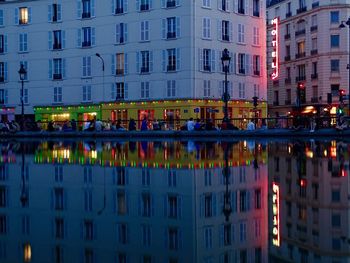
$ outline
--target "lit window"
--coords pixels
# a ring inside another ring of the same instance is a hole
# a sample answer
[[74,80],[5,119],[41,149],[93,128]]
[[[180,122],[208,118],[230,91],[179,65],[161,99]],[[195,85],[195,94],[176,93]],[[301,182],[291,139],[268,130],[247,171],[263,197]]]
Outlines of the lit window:
[[19,24],[28,24],[29,20],[28,9],[27,7],[22,7],[20,8],[19,9]]

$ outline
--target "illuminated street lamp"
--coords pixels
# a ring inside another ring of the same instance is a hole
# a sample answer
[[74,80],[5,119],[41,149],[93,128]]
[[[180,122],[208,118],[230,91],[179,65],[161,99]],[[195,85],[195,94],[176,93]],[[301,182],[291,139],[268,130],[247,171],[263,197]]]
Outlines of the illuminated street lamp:
[[21,116],[21,129],[23,132],[24,128],[24,80],[27,73],[26,69],[25,69],[23,64],[21,64],[18,72],[20,77],[21,83]]
[[348,84],[348,114],[350,117],[350,16],[347,21],[342,21],[340,25],[339,26],[341,29],[346,27],[346,24],[349,28],[348,33],[349,34],[348,41],[349,46],[348,53],[349,54],[348,59],[347,70],[348,68],[348,79],[349,77]]
[[103,88],[102,86],[103,90],[103,96],[102,101],[106,100],[105,99],[105,89],[104,84],[105,80],[104,82],[105,70],[105,65],[103,57],[98,53],[94,54],[101,60],[102,64],[103,78],[102,80],[103,84],[102,82]]
[[230,96],[228,92],[228,86],[227,73],[228,75],[231,59],[228,49],[225,48],[222,53],[221,61],[222,61],[223,70],[225,74],[225,84],[224,91],[222,99],[225,105],[224,106],[224,117],[223,121],[227,123],[229,121],[228,114],[228,101],[230,100]]

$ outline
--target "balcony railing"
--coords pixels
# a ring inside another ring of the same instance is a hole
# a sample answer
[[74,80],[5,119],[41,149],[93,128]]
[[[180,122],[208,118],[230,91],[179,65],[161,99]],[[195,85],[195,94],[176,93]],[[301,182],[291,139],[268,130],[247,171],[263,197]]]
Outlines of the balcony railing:
[[298,9],[297,10],[297,14],[299,14],[307,11],[307,7],[305,6],[306,7],[302,7]]
[[296,55],[296,59],[302,58],[306,56],[306,53],[304,52],[300,52],[302,53],[297,53]]
[[141,71],[140,69],[141,73],[149,73],[149,67],[141,67]]
[[318,103],[319,100],[318,97],[312,97],[311,99],[311,103]]
[[120,44],[124,43],[124,37],[120,37],[119,42]]
[[89,12],[83,12],[82,14],[82,18],[90,18],[91,17],[91,13]]
[[176,5],[176,1],[167,1],[166,6],[168,8],[175,7]]
[[116,75],[124,75],[124,69],[116,69]]
[[141,12],[142,11],[146,11],[150,9],[149,5],[147,4],[141,4],[140,7]]
[[314,73],[312,74],[311,75],[311,79],[318,79],[318,73]]
[[286,40],[291,38],[291,35],[289,34],[285,34],[284,39]]
[[238,8],[238,13],[241,14],[245,14],[245,9],[243,8]]
[[313,32],[318,30],[318,26],[316,25],[310,27],[310,31]]
[[207,72],[211,72],[211,68],[210,65],[204,65],[203,68],[203,70]]
[[286,18],[291,17],[292,16],[292,12],[287,12],[286,14]]
[[176,38],[176,32],[168,32],[167,35],[167,39],[172,39]]
[[307,80],[306,79],[306,76],[297,76],[296,78],[296,82],[303,81]]
[[245,74],[245,69],[243,68],[239,68],[239,74]]
[[54,51],[55,50],[62,49],[61,43],[54,43],[53,46]]
[[318,50],[316,49],[312,50],[310,52],[311,55],[317,55],[318,54]]
[[285,61],[290,61],[291,60],[291,56],[289,55],[287,56],[285,56]]
[[258,70],[254,70],[254,72],[253,72],[255,76],[260,76],[260,71]]
[[278,101],[274,101],[273,104],[273,106],[279,106],[279,102]]
[[82,47],[90,47],[91,45],[91,41],[83,41],[82,43]]
[[3,83],[5,80],[4,76],[0,76],[0,83]]
[[316,2],[312,3],[312,8],[316,8],[319,7],[319,2]]
[[119,7],[115,9],[115,14],[120,14],[124,13],[123,8],[121,7]]
[[53,79],[56,80],[61,80],[62,78],[62,74],[58,73],[54,73],[53,75]]
[[287,99],[286,101],[285,99],[285,105],[291,105],[291,99]]
[[295,35],[296,37],[300,36],[305,35],[306,31],[305,29],[301,29],[303,30],[299,30],[295,32]]
[[285,84],[291,84],[291,78],[286,78],[285,80]]
[[175,71],[176,70],[176,66],[174,65],[168,65],[167,68],[168,73],[170,71]]
[[4,48],[2,46],[0,49],[0,54],[4,53]]
[[253,11],[253,16],[258,17],[260,17],[260,12],[258,11]]
[[222,35],[222,40],[225,41],[230,41],[229,36],[230,35]]

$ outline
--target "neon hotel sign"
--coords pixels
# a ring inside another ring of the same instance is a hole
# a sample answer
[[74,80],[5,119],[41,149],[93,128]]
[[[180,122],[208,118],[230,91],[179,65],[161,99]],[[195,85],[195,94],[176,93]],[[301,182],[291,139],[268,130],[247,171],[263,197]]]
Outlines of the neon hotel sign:
[[280,245],[280,189],[278,185],[274,182],[273,181],[272,190],[272,214],[273,218],[272,239],[272,244],[279,247]]
[[271,75],[271,79],[274,80],[275,80],[278,78],[279,74],[279,49],[278,45],[279,29],[279,19],[278,17],[271,20],[271,24],[273,25],[273,28],[270,34],[271,34],[272,40],[272,50],[271,54],[272,60],[271,67],[273,71]]

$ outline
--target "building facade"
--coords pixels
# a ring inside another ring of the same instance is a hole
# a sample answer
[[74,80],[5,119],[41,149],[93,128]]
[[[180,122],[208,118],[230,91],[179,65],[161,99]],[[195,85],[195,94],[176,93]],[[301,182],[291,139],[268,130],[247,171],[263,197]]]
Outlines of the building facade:
[[[180,119],[189,117],[199,112],[202,118],[223,117],[221,100],[224,90],[224,74],[221,60],[222,52],[226,47],[230,52],[231,60],[228,76],[228,90],[231,98],[229,113],[231,117],[252,117],[252,97],[257,96],[259,100],[258,114],[266,114],[266,72],[265,7],[262,0],[241,0],[235,1],[221,0],[193,1],[175,0],[105,0],[97,4],[94,0],[80,1],[45,1],[4,1],[0,3],[0,101],[9,114],[18,114],[21,94],[18,71],[22,63],[26,69],[23,96],[26,114],[34,114],[33,107],[40,106],[36,111],[37,119],[48,120],[60,120],[73,117],[86,120],[95,114],[107,119],[124,118],[165,118],[171,114]],[[168,101],[168,106],[159,112],[151,108],[145,108],[141,102],[155,103]],[[94,111],[75,111],[77,105],[91,106],[96,105],[106,110],[105,114]],[[206,105],[213,100],[213,105]]]
[[271,116],[292,115],[298,106],[301,112],[322,115],[326,110],[335,113],[336,108],[340,103],[339,95],[342,90],[348,95],[349,80],[347,67],[349,58],[348,47],[349,43],[348,28],[339,28],[341,22],[348,19],[350,10],[350,1],[343,0],[335,1],[322,1],[312,0],[286,1],[271,1],[267,9],[268,29],[268,75],[273,72],[274,53],[275,49],[272,45],[275,38],[272,34],[276,26],[271,24],[273,19],[278,18],[278,35],[277,40],[278,52],[277,65],[279,73],[278,78],[268,77],[268,99]]

